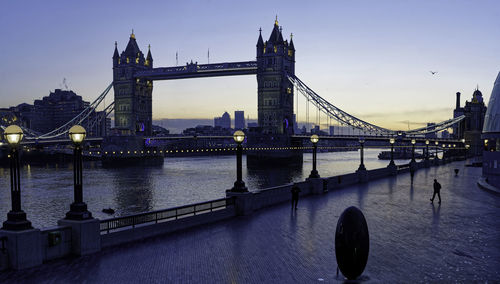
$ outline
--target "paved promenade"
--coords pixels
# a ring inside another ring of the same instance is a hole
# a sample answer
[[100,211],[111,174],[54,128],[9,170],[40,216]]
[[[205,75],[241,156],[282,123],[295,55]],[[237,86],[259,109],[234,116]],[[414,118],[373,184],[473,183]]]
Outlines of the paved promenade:
[[[455,281],[461,282],[500,280],[500,196],[481,189],[475,184],[481,174],[481,168],[464,167],[464,162],[455,162],[444,166],[418,170],[412,182],[409,173],[360,185],[351,186],[325,195],[302,198],[296,211],[292,211],[288,203],[260,210],[247,217],[241,217],[131,244],[107,249],[97,254],[80,258],[53,261],[36,268],[20,272],[5,272],[0,274],[0,283],[18,282],[45,283],[317,283],[332,283],[343,282],[344,278],[336,276],[336,262],[334,248],[334,236],[338,218],[344,209],[353,205],[359,207],[365,215],[370,233],[370,253],[366,269],[361,278],[365,283],[378,282],[390,283],[413,282]],[[432,182],[435,177],[442,185],[441,195],[443,200],[441,205],[428,201],[432,194]],[[460,170],[457,177],[453,171],[456,167]]]

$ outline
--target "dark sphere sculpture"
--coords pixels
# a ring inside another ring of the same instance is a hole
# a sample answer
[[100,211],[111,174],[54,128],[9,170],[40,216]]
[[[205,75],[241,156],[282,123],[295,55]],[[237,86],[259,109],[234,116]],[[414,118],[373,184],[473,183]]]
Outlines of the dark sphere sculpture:
[[343,211],[337,223],[335,238],[335,250],[338,267],[344,276],[351,280],[355,279],[362,274],[367,263],[369,251],[369,234],[367,224],[363,213],[356,207],[352,206]]

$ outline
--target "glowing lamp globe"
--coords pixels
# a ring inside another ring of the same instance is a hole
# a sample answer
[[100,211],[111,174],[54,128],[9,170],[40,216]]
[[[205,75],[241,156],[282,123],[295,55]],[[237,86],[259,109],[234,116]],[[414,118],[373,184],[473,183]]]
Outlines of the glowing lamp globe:
[[394,144],[395,143],[395,139],[394,138],[390,138],[390,142],[389,140],[390,144]]
[[319,139],[318,135],[314,134],[310,137],[310,141],[314,144],[316,144],[319,140]]
[[411,144],[414,144],[412,145],[416,144],[416,140],[414,139],[412,139],[411,142]]
[[234,141],[238,143],[239,144],[240,144],[244,141],[245,137],[245,133],[243,131],[239,130],[234,132],[233,137]]
[[69,137],[72,141],[74,143],[78,145],[78,144],[82,143],[86,136],[86,131],[82,126],[78,125],[74,125],[74,126],[70,128],[69,133]]
[[429,140],[426,140],[425,143],[427,145],[429,145],[430,141],[429,143]]
[[435,141],[435,145],[438,146],[439,144],[439,142],[437,141]]
[[19,126],[15,125],[10,125],[4,130],[4,134],[5,138],[9,144],[9,145],[13,146],[17,146],[22,139],[23,137],[23,132],[21,128]]

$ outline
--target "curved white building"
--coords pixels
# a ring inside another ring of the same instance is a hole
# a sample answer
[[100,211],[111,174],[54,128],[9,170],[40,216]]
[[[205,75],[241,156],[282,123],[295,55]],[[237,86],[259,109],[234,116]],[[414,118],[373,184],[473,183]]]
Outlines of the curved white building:
[[500,188],[500,72],[495,81],[494,85],[488,105],[483,128],[482,138],[484,139],[485,147],[485,151],[483,154],[483,176],[487,179],[488,183],[497,187]]

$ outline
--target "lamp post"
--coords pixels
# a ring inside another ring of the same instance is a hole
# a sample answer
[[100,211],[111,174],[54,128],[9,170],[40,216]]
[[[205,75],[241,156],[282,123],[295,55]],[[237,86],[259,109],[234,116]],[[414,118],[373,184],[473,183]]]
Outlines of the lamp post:
[[245,185],[244,181],[242,179],[242,145],[241,145],[245,138],[245,134],[243,131],[239,130],[234,132],[233,137],[234,141],[237,143],[237,179],[234,184],[234,186],[231,190],[231,191],[236,192],[248,192],[248,190]]
[[429,142],[430,144],[429,140],[426,140],[425,142],[426,146],[426,150],[425,159],[426,161],[429,160]]
[[360,164],[358,170],[366,170],[366,168],[364,164],[364,146],[365,140],[362,136],[359,140],[360,146]]
[[70,206],[70,211],[66,213],[66,219],[73,220],[81,220],[92,219],[91,213],[87,210],[87,206],[85,202],[83,202],[82,181],[82,147],[81,145],[86,136],[86,131],[81,125],[75,125],[69,129],[69,137],[72,141],[74,146],[74,162],[73,166],[74,176],[74,202]]
[[415,163],[416,162],[415,159],[415,148],[416,140],[414,139],[411,140],[412,148],[412,156],[411,163]]
[[468,144],[465,145],[464,158],[467,159],[468,149],[469,151],[470,145]]
[[437,141],[435,141],[435,149],[436,147],[435,152],[435,160],[436,160],[440,159],[438,157],[438,148],[439,142]]
[[27,220],[25,212],[21,208],[20,176],[19,149],[18,150],[19,144],[23,137],[23,131],[18,125],[11,125],[4,130],[4,135],[10,147],[10,169],[11,191],[11,196],[12,210],[7,215],[7,219],[3,224],[3,228],[1,229],[8,230],[19,231],[33,228],[31,227],[31,222]]
[[309,176],[309,178],[318,178],[320,177],[316,168],[317,156],[317,143],[319,140],[319,139],[318,135],[314,134],[310,137],[310,139],[313,145],[313,167]]
[[394,160],[393,154],[394,150],[394,146],[395,140],[394,138],[390,138],[389,143],[390,141],[391,146],[390,161],[389,165],[392,166],[394,166],[395,165]]

